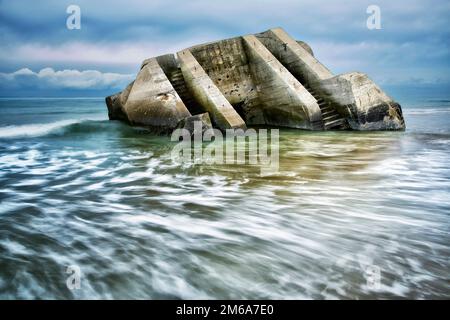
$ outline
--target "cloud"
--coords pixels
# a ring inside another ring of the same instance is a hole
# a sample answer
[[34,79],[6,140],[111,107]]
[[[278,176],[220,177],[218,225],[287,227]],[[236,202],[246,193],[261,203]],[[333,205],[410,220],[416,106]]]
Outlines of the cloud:
[[[225,1],[193,0],[189,1],[177,0],[129,0],[125,3],[121,1],[95,1],[79,0],[75,3],[81,7],[81,30],[71,31],[65,28],[66,8],[72,2],[44,0],[38,2],[6,0],[0,3],[0,25],[5,28],[4,37],[9,35],[20,40],[50,42],[54,44],[62,41],[85,40],[114,42],[119,41],[158,41],[166,39],[177,41],[202,34],[214,37],[221,37],[256,32],[267,28],[281,25],[300,36],[306,37],[360,40],[374,34],[366,29],[367,6],[373,4],[373,0],[343,0],[339,1],[319,0],[280,0],[276,1],[260,0],[231,0]],[[381,7],[382,26],[387,32],[383,32],[383,38],[402,38],[406,41],[426,35],[449,35],[447,25],[450,6],[448,0],[435,0],[431,6],[422,0],[405,0],[401,1],[379,0],[375,3]]]
[[0,0],[0,39],[2,46],[0,53],[0,71],[11,72],[26,66],[36,71],[51,65],[55,70],[74,69],[82,70],[91,69],[127,74],[137,72],[141,61],[152,56],[173,52],[192,45],[264,30],[279,26],[298,39],[309,43],[317,56],[326,66],[337,73],[357,70],[368,73],[375,81],[382,83],[416,82],[418,78],[427,83],[450,80],[450,51],[448,22],[450,17],[450,2],[446,0],[435,0],[432,5],[422,0],[379,0],[375,2],[381,9],[381,30],[367,30],[366,23],[368,6],[375,3],[371,0],[343,0],[339,1],[317,0],[234,0],[222,1],[200,0],[156,0],[98,1],[76,0],[81,9],[81,30],[70,30],[66,29],[66,7],[74,2],[66,0],[59,1],[43,0],[38,2],[29,0],[20,1]]
[[383,84],[401,84],[417,83],[417,79],[421,79],[421,82],[430,84],[444,82],[450,83],[450,74],[442,71],[448,69],[448,64],[447,62],[450,57],[450,50],[446,44],[436,44],[427,41],[423,41],[422,45],[418,46],[411,42],[401,43],[397,43],[389,41],[367,41],[355,42],[313,41],[309,43],[314,51],[317,58],[335,73],[343,73],[353,71],[358,71],[365,72],[378,83]]
[[96,70],[88,70],[82,71],[69,69],[56,71],[51,68],[46,68],[42,69],[38,72],[34,72],[26,67],[11,73],[0,73],[0,89],[4,91],[9,88],[12,89],[27,89],[31,88],[36,90],[43,89],[54,89],[58,90],[63,89],[82,90],[121,89],[134,79],[134,74],[103,73]]
[[138,42],[103,43],[79,42],[73,42],[51,45],[52,44],[31,43],[21,44],[16,46],[4,47],[0,54],[0,59],[4,61],[7,60],[16,62],[25,61],[29,64],[37,62],[52,64],[64,62],[67,63],[88,63],[98,65],[102,65],[123,64],[133,66],[138,69],[140,62],[150,57],[175,52],[198,43],[206,42],[206,38],[193,38],[180,42],[173,42],[169,40],[164,41]]

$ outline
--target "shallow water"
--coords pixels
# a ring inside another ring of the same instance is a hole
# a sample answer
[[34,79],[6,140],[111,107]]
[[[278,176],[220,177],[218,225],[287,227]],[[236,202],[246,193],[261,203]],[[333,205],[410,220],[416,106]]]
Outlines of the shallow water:
[[[353,132],[304,132],[296,130],[280,130],[280,167],[278,173],[263,175],[258,165],[214,165],[172,162],[170,155],[174,144],[166,137],[153,136],[142,130],[107,120],[106,108],[102,99],[0,99],[0,298],[48,298],[52,299],[93,298],[276,298],[358,299],[367,298],[450,298],[450,161],[450,105],[445,101],[433,106],[404,108],[408,129],[404,132],[359,133]],[[66,267],[77,264],[81,270],[81,289],[68,290]],[[373,269],[380,277],[373,286]]]

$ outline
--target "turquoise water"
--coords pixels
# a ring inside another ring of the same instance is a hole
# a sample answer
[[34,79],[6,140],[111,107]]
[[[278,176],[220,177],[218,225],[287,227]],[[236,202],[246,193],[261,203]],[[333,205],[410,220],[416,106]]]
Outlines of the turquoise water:
[[[258,165],[213,165],[172,162],[170,153],[174,145],[168,138],[150,135],[143,130],[108,120],[103,99],[0,99],[0,298],[94,299],[99,298],[277,298],[354,299],[373,298],[450,298],[450,104],[448,100],[426,101],[414,107],[403,106],[407,127],[405,132],[358,133],[354,132],[308,132],[285,130],[280,131],[280,171],[274,174],[262,176]],[[80,289],[70,290],[66,285],[68,265],[78,265],[81,271]],[[377,270],[378,280],[373,286],[370,270]]]

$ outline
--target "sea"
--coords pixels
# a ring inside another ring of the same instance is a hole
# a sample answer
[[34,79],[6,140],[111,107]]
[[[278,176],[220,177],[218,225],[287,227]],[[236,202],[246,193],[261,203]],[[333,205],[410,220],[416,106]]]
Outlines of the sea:
[[284,128],[279,133],[279,169],[269,174],[262,172],[259,164],[178,162],[171,156],[175,143],[167,136],[154,135],[144,129],[109,120],[104,98],[0,98],[0,299],[432,299],[450,299],[450,100],[424,98],[416,103],[402,104],[407,128],[404,132],[363,132],[341,131],[312,132]]

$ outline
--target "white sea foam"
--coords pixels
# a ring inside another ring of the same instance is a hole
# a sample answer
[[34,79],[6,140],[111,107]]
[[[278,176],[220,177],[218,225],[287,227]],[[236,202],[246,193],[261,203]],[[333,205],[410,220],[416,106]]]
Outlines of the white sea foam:
[[49,133],[53,131],[75,123],[79,123],[81,120],[70,119],[72,120],[63,120],[50,123],[32,124],[21,125],[11,126],[6,126],[0,127],[0,138],[30,137],[41,136]]
[[[445,114],[438,114],[439,123],[415,115],[407,124],[411,129],[401,133],[305,133],[281,132],[280,173],[276,176],[262,177],[250,166],[173,164],[164,137],[136,134],[120,127],[114,122],[68,122],[0,128],[0,137],[26,136],[19,142],[0,141],[0,214],[2,221],[0,287],[14,277],[15,287],[0,293],[0,298],[97,299],[125,298],[248,299],[347,299],[444,298],[449,296],[448,278],[450,182],[448,122]],[[66,265],[79,265],[82,273],[81,290],[60,290],[67,278]],[[49,141],[45,139],[28,139],[29,135],[64,134],[64,141]],[[370,270],[379,270],[379,283],[373,286]],[[428,129],[425,133],[417,126],[417,121]]]

